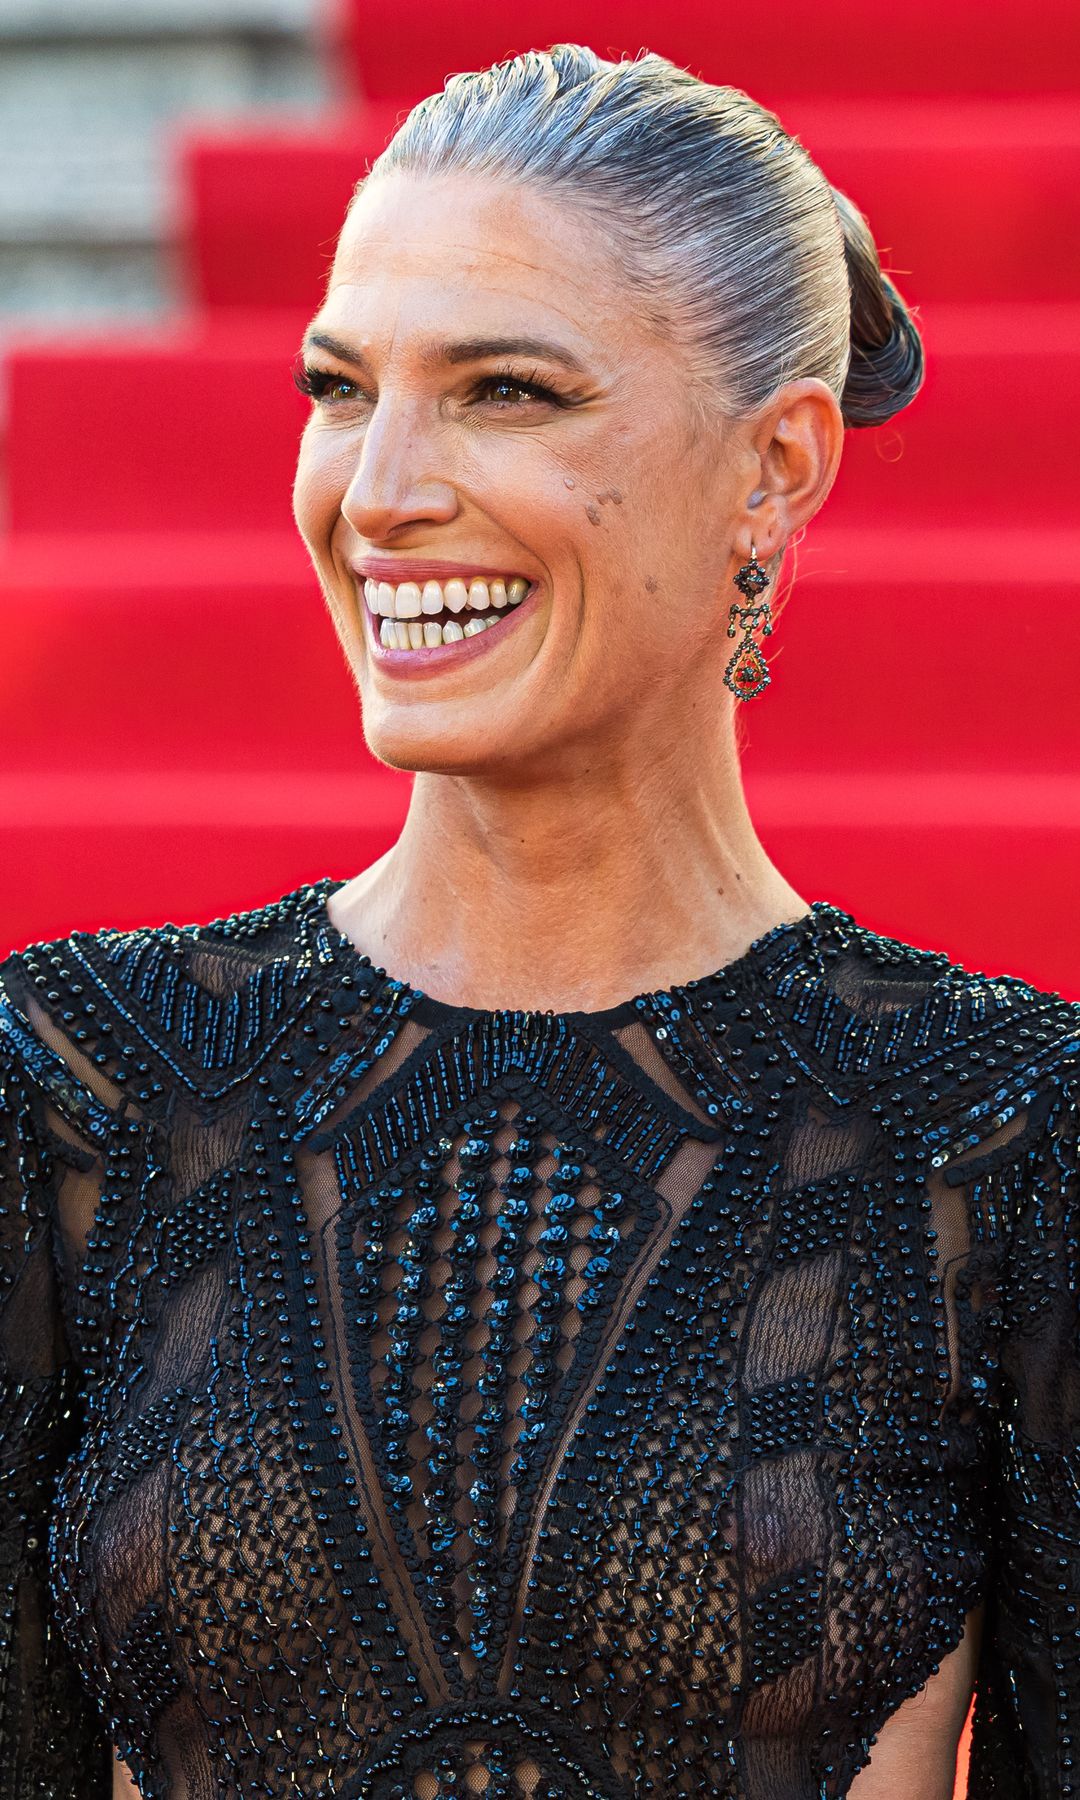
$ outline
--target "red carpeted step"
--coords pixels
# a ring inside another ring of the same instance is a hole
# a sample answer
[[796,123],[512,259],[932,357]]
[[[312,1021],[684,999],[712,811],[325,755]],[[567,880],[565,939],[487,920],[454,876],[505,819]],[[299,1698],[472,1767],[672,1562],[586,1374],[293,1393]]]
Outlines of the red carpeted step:
[[[912,99],[822,101],[797,95],[779,104],[781,120],[803,140],[833,183],[848,192],[867,212],[887,260],[912,300],[1080,300],[1080,97],[1015,97],[995,103],[953,96]],[[317,308],[347,204],[357,182],[381,151],[402,112],[387,103],[320,129],[195,133],[183,145],[187,259],[198,298],[210,306]]]
[[[0,770],[57,772],[100,761],[151,776],[177,768],[239,777],[276,769],[297,774],[373,767],[363,740],[359,698],[298,538],[70,538],[58,567],[54,540],[24,541],[0,561]],[[774,675],[770,690],[738,712],[751,772],[804,777],[812,789],[818,774],[851,770],[920,782],[940,771],[1064,777],[1080,769],[1080,712],[1075,703],[1075,671],[1080,665],[1080,530],[1031,534],[1018,527],[940,534],[828,531],[822,525],[799,548],[796,580],[766,649]],[[721,630],[713,647],[719,672],[735,647]]]
[[309,404],[295,389],[290,375],[305,319],[277,313],[264,318],[247,312],[226,325],[193,318],[170,328],[79,339],[10,341],[7,353],[9,518],[14,532],[56,532],[60,540],[82,532],[252,530],[288,531],[291,519],[290,495],[299,436]]
[[814,5],[719,7],[714,0],[613,0],[518,0],[512,9],[499,0],[475,0],[467,7],[436,0],[425,6],[422,31],[402,31],[401,7],[392,0],[347,0],[352,65],[361,93],[375,97],[422,94],[441,86],[447,72],[480,68],[499,58],[560,41],[586,42],[602,55],[636,54],[643,45],[711,79],[745,87],[756,95],[800,92],[870,94],[959,92],[1004,94],[1042,90],[1052,92],[1080,86],[1080,11],[1072,0],[1046,0],[1036,13],[1016,0],[949,0],[908,0],[885,13],[858,0],[820,0]]
[[403,112],[397,104],[388,102],[312,127],[281,126],[252,130],[194,128],[179,141],[178,154],[184,198],[181,235],[194,298],[212,307],[284,307],[311,314],[318,306],[348,202],[357,183],[386,144]]
[[1080,709],[1076,704],[1076,672],[1080,665],[1080,530],[1033,533],[1013,524],[937,531],[903,529],[841,532],[823,524],[811,528],[796,553],[794,579],[771,638],[764,641],[774,680],[766,693],[739,709],[747,766],[754,771],[802,772],[812,789],[816,770],[902,771],[919,783],[936,772],[1003,770],[1032,775],[1072,774],[1080,770]]
[[[167,777],[85,766],[78,773],[0,780],[0,862],[19,873],[5,893],[1,950],[79,927],[197,920],[268,900],[305,880],[354,873],[382,855],[398,834],[407,803],[408,782],[399,775],[240,778],[177,769]],[[1080,998],[1080,953],[1075,930],[1075,896],[1080,879],[1080,799],[1074,781],[1048,789],[1037,777],[1000,786],[998,779],[917,785],[843,776],[815,781],[749,780],[749,800],[769,851],[804,897],[832,899],[873,927],[952,954],[992,973],[1009,971]]]
[[[307,405],[290,384],[290,364],[303,327],[297,319],[243,317],[169,334],[13,348],[9,358],[10,425],[9,462],[11,522],[15,532],[287,530],[297,445]],[[1022,508],[1035,529],[1074,515],[1074,460],[1059,447],[1071,444],[1080,398],[1080,306],[926,308],[924,323],[930,365],[926,391],[893,424],[850,435],[836,491],[827,504],[830,523],[901,523],[914,532],[930,524],[966,529],[986,518],[1015,518]]]
[[29,540],[0,558],[0,769],[31,772],[76,768],[87,758],[150,774],[174,769],[243,771],[337,768],[370,761],[363,743],[358,699],[298,535],[180,538],[165,533],[152,537],[67,539],[61,564],[53,539]]

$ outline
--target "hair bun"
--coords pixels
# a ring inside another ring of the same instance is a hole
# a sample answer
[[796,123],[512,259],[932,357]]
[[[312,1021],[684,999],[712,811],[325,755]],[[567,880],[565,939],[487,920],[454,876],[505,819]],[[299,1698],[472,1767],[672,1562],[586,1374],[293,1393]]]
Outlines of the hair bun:
[[924,378],[924,355],[921,337],[903,300],[892,281],[881,270],[878,253],[867,220],[845,194],[832,190],[843,233],[851,306],[851,358],[840,403],[845,424],[852,427],[873,426],[888,420],[914,398]]

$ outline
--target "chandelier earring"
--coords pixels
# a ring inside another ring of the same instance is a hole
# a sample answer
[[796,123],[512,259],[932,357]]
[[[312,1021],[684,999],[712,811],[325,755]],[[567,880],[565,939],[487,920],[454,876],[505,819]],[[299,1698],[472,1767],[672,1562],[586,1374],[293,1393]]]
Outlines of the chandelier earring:
[[744,634],[728,664],[723,677],[725,685],[741,700],[748,701],[763,691],[772,682],[769,667],[754,634],[760,629],[762,637],[772,635],[773,625],[770,602],[757,599],[769,584],[770,577],[757,559],[756,548],[752,542],[749,561],[740,567],[733,579],[745,602],[731,604],[727,636],[734,637],[740,628]]

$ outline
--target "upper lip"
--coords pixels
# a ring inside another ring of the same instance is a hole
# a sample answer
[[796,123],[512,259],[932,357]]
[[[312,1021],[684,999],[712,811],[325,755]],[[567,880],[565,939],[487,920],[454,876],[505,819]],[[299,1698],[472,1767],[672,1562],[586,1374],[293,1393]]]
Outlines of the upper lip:
[[441,581],[458,578],[467,582],[472,579],[513,578],[515,572],[505,566],[492,567],[471,563],[456,563],[436,559],[416,560],[387,556],[372,555],[350,561],[349,566],[357,576],[395,585],[409,581],[421,583],[427,580]]

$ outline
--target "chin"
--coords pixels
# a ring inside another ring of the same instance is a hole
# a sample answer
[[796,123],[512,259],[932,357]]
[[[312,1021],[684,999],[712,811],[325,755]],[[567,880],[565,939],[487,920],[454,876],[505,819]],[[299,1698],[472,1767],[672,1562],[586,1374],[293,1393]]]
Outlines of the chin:
[[434,718],[429,733],[418,728],[416,709],[405,704],[389,708],[362,704],[364,737],[370,753],[381,763],[403,772],[477,776],[509,761],[510,747],[489,736],[479,743],[477,733],[467,731],[459,717],[451,731],[439,730]]

